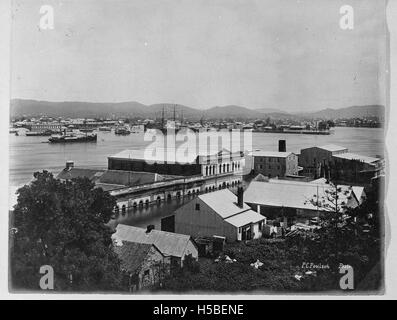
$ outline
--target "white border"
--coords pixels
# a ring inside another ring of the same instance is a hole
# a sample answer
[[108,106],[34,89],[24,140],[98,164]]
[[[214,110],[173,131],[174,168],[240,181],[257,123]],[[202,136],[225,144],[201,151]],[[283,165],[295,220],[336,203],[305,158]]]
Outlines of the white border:
[[[41,300],[46,299],[50,300],[63,299],[67,300],[74,299],[91,299],[150,300],[165,299],[187,300],[191,299],[204,300],[221,299],[234,300],[244,300],[248,299],[257,300],[263,299],[268,300],[281,299],[294,300],[301,299],[305,300],[310,299],[338,299],[342,298],[346,300],[359,299],[393,299],[397,298],[397,252],[395,236],[388,234],[387,237],[390,241],[386,256],[386,262],[385,295],[372,295],[365,296],[353,295],[349,296],[333,295],[225,295],[142,295],[90,294],[9,294],[8,289],[8,158],[9,93],[10,25],[11,21],[10,8],[11,0],[0,0],[0,103],[2,114],[1,120],[0,142],[3,152],[0,164],[0,208],[1,212],[0,219],[0,247],[0,298],[17,300],[26,299]],[[397,221],[395,212],[397,205],[397,181],[395,164],[397,163],[397,145],[396,141],[397,133],[397,111],[393,107],[397,100],[397,71],[391,73],[390,86],[390,97],[389,120],[387,131],[386,144],[388,155],[389,168],[386,206],[388,210],[388,217],[390,224],[386,231],[392,231],[397,230]],[[390,71],[397,70],[397,0],[390,0],[387,6],[387,16],[390,33]]]

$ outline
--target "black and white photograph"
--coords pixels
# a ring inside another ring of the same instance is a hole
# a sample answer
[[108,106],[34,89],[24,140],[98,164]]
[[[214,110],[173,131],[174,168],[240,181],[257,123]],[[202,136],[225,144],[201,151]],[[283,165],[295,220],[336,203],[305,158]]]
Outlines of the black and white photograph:
[[351,0],[10,0],[10,92],[7,117],[8,182],[6,218],[8,243],[2,253],[8,260],[8,293],[12,295],[101,294],[124,296],[201,295],[209,296],[226,295],[275,296],[282,295],[383,296],[387,290],[385,261],[390,234],[389,217],[395,209],[385,206],[390,167],[386,142],[390,109],[390,38],[386,13],[389,1]]

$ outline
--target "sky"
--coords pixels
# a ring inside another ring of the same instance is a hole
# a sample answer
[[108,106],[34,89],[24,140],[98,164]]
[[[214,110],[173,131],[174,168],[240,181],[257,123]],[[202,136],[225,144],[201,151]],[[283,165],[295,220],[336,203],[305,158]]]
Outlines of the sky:
[[[75,101],[110,102],[137,101],[144,104],[165,103],[176,103],[202,109],[214,106],[238,105],[250,108],[274,108],[286,111],[312,111],[327,108],[339,108],[355,105],[386,104],[386,82],[388,75],[387,39],[384,1],[360,0],[180,0],[72,0],[65,1],[39,0],[13,0],[11,47],[11,97],[52,101]],[[342,16],[339,10],[347,1],[354,11],[354,29],[342,30],[339,23]],[[39,27],[41,5],[51,5],[54,11],[54,28],[44,30]]]

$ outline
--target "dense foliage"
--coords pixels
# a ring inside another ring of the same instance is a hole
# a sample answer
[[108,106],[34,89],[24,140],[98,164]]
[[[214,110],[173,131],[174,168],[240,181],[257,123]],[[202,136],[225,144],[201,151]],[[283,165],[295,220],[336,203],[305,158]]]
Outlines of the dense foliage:
[[[343,274],[339,273],[341,264],[352,266],[354,273],[354,290],[379,290],[382,286],[382,235],[380,225],[382,210],[381,206],[382,202],[375,189],[368,193],[366,201],[356,209],[345,212],[342,221],[336,211],[330,211],[328,215],[321,220],[322,228],[310,234],[303,233],[299,236],[278,240],[262,239],[254,240],[244,243],[228,244],[224,253],[233,260],[226,261],[222,259],[217,263],[212,259],[199,259],[200,268],[185,268],[179,273],[167,279],[164,285],[164,289],[172,291],[208,291],[229,292],[261,290],[266,292],[283,291],[291,292],[326,291],[341,290],[339,282]],[[257,268],[250,266],[258,260],[263,264]]]
[[81,178],[66,182],[62,182],[54,178],[51,173],[44,171],[34,173],[35,180],[18,190],[18,202],[11,213],[10,248],[11,279],[13,288],[35,290],[40,289],[39,284],[41,275],[39,271],[41,266],[48,265],[54,269],[54,290],[61,290],[92,291],[99,290],[120,290],[122,282],[118,259],[112,248],[111,229],[105,224],[110,220],[115,203],[115,199],[99,188],[94,188],[94,184],[85,178]]

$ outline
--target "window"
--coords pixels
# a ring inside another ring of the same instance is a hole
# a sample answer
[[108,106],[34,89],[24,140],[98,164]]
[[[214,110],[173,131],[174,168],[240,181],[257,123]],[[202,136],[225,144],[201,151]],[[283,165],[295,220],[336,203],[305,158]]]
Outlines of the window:
[[149,276],[149,270],[145,270],[144,273],[145,278],[147,276]]
[[197,203],[195,205],[195,210],[200,210],[200,205],[201,204]]

